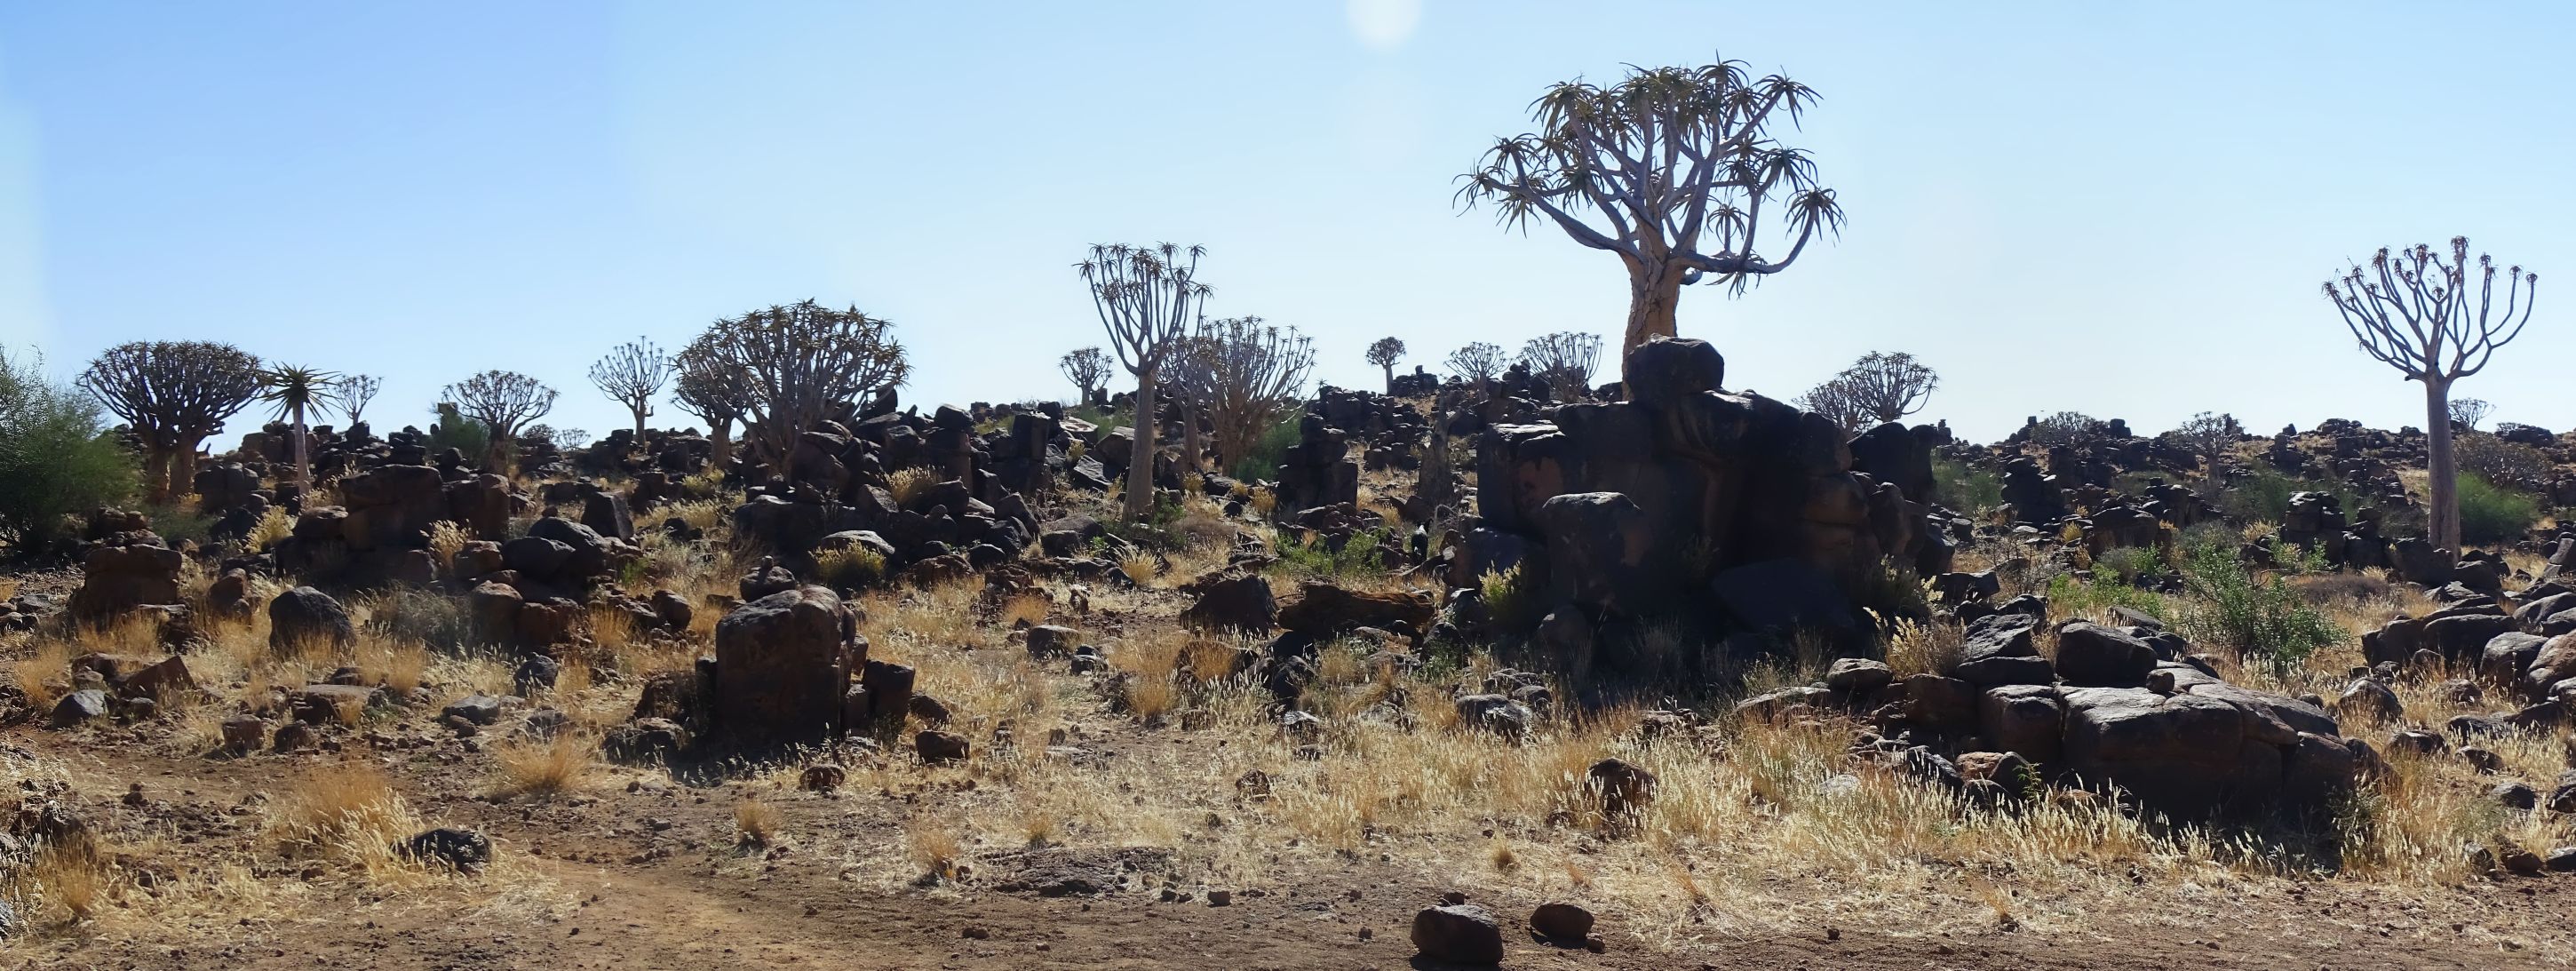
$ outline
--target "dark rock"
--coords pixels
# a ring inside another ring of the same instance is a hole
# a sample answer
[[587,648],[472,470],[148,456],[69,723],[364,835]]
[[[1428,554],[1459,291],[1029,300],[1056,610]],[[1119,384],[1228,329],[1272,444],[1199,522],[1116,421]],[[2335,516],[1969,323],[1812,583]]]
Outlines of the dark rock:
[[1492,965],[1502,962],[1504,951],[1499,924],[1484,908],[1471,904],[1454,904],[1423,909],[1416,914],[1411,926],[1410,941],[1423,957],[1440,962],[1469,965]]
[[453,828],[439,828],[423,832],[408,839],[401,847],[403,854],[410,859],[444,866],[462,872],[470,873],[490,862],[492,855],[489,839],[477,831]]
[[272,650],[287,652],[309,649],[337,650],[352,645],[356,638],[355,626],[348,611],[338,601],[322,591],[309,586],[300,586],[280,594],[269,603],[268,612],[271,625],[269,643]]
[[1559,941],[1580,941],[1590,936],[1596,920],[1591,912],[1576,904],[1565,902],[1548,902],[1534,909],[1529,919],[1530,928],[1540,936]]

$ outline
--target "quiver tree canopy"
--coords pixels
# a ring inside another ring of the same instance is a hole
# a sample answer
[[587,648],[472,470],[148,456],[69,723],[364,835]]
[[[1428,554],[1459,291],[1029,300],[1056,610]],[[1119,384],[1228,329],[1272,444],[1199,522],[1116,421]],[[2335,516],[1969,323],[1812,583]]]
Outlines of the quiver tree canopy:
[[904,348],[891,336],[891,323],[855,309],[832,310],[809,299],[792,305],[774,306],[715,323],[693,351],[704,350],[708,367],[742,383],[746,437],[770,468],[784,474],[798,439],[830,418],[840,406],[906,382],[910,368]]
[[489,370],[442,389],[442,397],[454,404],[460,416],[483,424],[489,432],[485,458],[488,465],[497,468],[512,439],[530,422],[549,413],[558,393],[534,378],[517,372]]
[[222,431],[224,422],[258,396],[264,383],[260,359],[228,344],[199,341],[131,342],[104,350],[77,382],[127,425],[145,449],[145,480],[150,501],[169,502],[173,483],[192,480],[194,452],[204,439]]
[[1822,187],[1807,153],[1776,140],[1783,122],[1793,128],[1816,95],[1809,87],[1777,74],[1754,80],[1740,61],[1722,61],[1698,67],[1634,68],[1618,83],[1603,87],[1579,80],[1557,83],[1532,104],[1539,131],[1498,140],[1463,181],[1457,197],[1466,206],[1489,202],[1504,225],[1524,229],[1533,220],[1554,224],[1581,245],[1614,253],[1630,276],[1631,305],[1620,356],[1655,336],[1674,336],[1679,286],[1714,278],[1738,292],[1756,278],[1788,269],[1819,232],[1837,232],[1845,218],[1832,190]]
[[1059,361],[1060,370],[1067,379],[1078,386],[1081,396],[1078,406],[1089,406],[1095,403],[1111,374],[1112,365],[1109,356],[1100,347],[1094,346],[1068,351]]
[[671,359],[660,348],[643,337],[634,341],[619,345],[590,368],[589,378],[607,397],[627,407],[633,419],[635,433],[639,446],[645,434],[646,419],[652,415],[651,400],[669,380],[672,373]]

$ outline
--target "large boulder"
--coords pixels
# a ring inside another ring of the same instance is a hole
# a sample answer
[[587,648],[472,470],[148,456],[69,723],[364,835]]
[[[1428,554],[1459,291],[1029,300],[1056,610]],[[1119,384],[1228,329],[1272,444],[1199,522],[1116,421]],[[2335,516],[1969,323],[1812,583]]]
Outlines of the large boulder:
[[1183,589],[1195,599],[1180,617],[1184,623],[1197,628],[1267,633],[1276,625],[1277,609],[1268,581],[1261,576],[1237,572],[1228,572],[1200,578]]
[[2143,688],[2065,688],[2064,766],[2086,781],[2113,784],[2135,795],[2145,806],[2181,818],[2201,818],[2224,811],[2251,811],[2275,805],[2297,810],[2313,809],[2350,784],[2358,759],[2341,740],[2334,720],[2321,709],[2302,701],[2211,681],[2168,696]]
[[355,626],[348,610],[327,593],[310,586],[300,586],[280,594],[268,604],[270,624],[269,644],[272,650],[283,652],[344,648],[354,643],[356,638]]
[[776,593],[741,606],[718,622],[715,635],[714,722],[723,735],[742,742],[811,743],[825,741],[839,724],[857,640],[854,614],[832,591],[815,585]]
[[1603,614],[1650,617],[1670,609],[1678,572],[1648,560],[1657,527],[1630,497],[1613,491],[1555,495],[1539,505],[1534,518],[1548,550],[1556,602],[1572,602]]
[[2157,662],[2155,651],[2144,641],[2119,630],[2077,620],[2061,626],[2057,636],[2058,650],[2055,669],[2069,685],[2122,688],[2143,686]]
[[1482,907],[1464,903],[1422,909],[1416,915],[1410,928],[1410,941],[1423,957],[1435,962],[1462,965],[1493,965],[1503,961],[1504,951],[1499,922]]
[[170,605],[184,602],[179,590],[179,575],[185,560],[182,554],[161,544],[159,538],[147,534],[122,545],[102,545],[91,548],[82,559],[83,584],[73,595],[69,606],[74,617],[93,623],[105,623],[147,605]]

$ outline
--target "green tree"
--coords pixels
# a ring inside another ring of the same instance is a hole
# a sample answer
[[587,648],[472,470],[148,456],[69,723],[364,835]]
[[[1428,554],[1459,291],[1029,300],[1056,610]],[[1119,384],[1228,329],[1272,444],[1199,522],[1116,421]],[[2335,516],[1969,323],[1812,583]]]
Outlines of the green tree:
[[106,430],[101,406],[77,389],[48,380],[42,372],[41,359],[31,355],[15,359],[0,349],[0,541],[21,550],[51,536],[65,514],[122,502],[133,496],[138,477],[137,460]]

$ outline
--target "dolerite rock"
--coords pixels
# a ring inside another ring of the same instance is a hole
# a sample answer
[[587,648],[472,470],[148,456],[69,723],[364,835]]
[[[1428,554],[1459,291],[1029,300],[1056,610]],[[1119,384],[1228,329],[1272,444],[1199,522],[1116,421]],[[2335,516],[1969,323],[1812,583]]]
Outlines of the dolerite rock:
[[2373,678],[2356,678],[2336,701],[2336,710],[2346,717],[2373,724],[2382,724],[2396,721],[2402,718],[2404,713],[2402,702],[2390,687]]
[[1835,661],[1826,672],[1825,681],[1828,688],[1848,695],[1865,696],[1893,682],[1893,671],[1886,663],[1864,658],[1843,658]]
[[2016,684],[1986,688],[1980,696],[1979,722],[1986,747],[1997,751],[2016,754],[2032,762],[2053,763],[2060,755],[2066,714],[2057,688],[2049,685]]
[[104,690],[93,688],[69,692],[58,701],[50,714],[49,725],[54,728],[67,728],[87,721],[106,717],[108,713],[108,696]]
[[1068,627],[1053,625],[1039,625],[1029,629],[1027,633],[1027,650],[1032,656],[1048,657],[1070,653],[1080,639],[1080,632]]
[[1615,816],[1650,805],[1658,791],[1658,777],[1649,770],[1617,758],[1605,758],[1590,766],[1586,773],[1586,784],[1599,793],[1606,813]]
[[185,559],[181,553],[163,546],[159,537],[141,533],[122,545],[102,545],[91,548],[82,558],[83,585],[71,596],[70,611],[78,619],[95,623],[111,620],[146,605],[178,604],[185,601],[179,590],[179,575]]
[[1668,613],[1679,590],[1671,583],[1679,574],[1647,561],[1657,527],[1630,497],[1613,491],[1558,495],[1545,500],[1532,515],[1551,556],[1550,580],[1555,586],[1554,601],[1579,604],[1597,613],[1638,617]]
[[2057,635],[2056,671],[2066,683],[2078,686],[2124,688],[2143,686],[2157,661],[2154,650],[2142,640],[2116,629],[2079,621],[2061,625]]
[[2297,700],[2213,682],[2193,686],[2188,692],[2162,696],[2144,688],[2067,688],[2062,692],[2068,709],[2063,764],[2085,780],[2114,783],[2132,792],[2148,807],[2179,817],[2204,817],[2225,810],[2246,810],[2278,803],[2298,810],[2316,807],[2349,785],[2358,759],[2339,738],[2334,721],[2320,709]]
[[1579,942],[1590,936],[1595,923],[1595,916],[1585,908],[1569,902],[1551,902],[1542,904],[1533,910],[1529,920],[1530,928],[1540,936],[1558,941]]
[[269,603],[268,611],[271,627],[269,643],[272,650],[283,652],[318,649],[341,649],[353,644],[356,638],[355,626],[348,611],[338,601],[322,591],[309,586],[300,586],[280,594]]
[[830,589],[807,585],[764,597],[737,608],[717,623],[715,641],[714,721],[719,733],[744,742],[815,743],[827,739],[839,723],[851,665],[850,648],[855,642],[855,616]]
[[1455,904],[1423,909],[1417,913],[1411,926],[1410,941],[1423,958],[1453,964],[1476,965],[1498,964],[1505,956],[1499,923],[1482,907],[1470,904]]
[[915,736],[915,750],[924,764],[934,765],[966,761],[970,753],[970,743],[963,736],[936,730],[924,730]]
[[1277,607],[1267,580],[1260,576],[1242,573],[1220,573],[1193,581],[1182,591],[1196,598],[1180,617],[1185,625],[1204,629],[1266,633],[1276,626]]
[[496,697],[478,694],[467,696],[446,706],[442,712],[442,718],[458,718],[476,725],[489,726],[498,722],[502,709],[502,700]]
[[492,855],[490,840],[477,831],[453,828],[440,828],[423,832],[408,839],[401,847],[404,855],[415,860],[439,865],[470,874],[491,861]]
[[1978,618],[1969,624],[1960,663],[1950,674],[1961,680],[1981,686],[2012,685],[2050,685],[2056,680],[2054,666],[2036,650],[2035,635],[2038,619],[2022,613],[1997,613]]
[[1279,611],[1278,623],[1287,629],[1323,638],[1361,627],[1389,629],[1428,630],[1434,614],[1430,596],[1417,592],[1373,593],[1350,590],[1327,583],[1309,581],[1301,585],[1299,598]]

